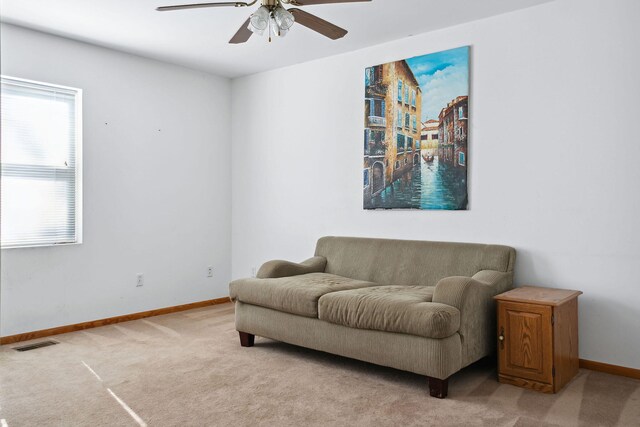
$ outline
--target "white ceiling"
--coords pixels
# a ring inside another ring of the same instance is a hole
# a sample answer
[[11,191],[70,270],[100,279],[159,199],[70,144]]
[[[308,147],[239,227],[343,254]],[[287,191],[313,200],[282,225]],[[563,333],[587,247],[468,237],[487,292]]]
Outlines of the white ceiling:
[[237,77],[358,49],[409,36],[517,10],[547,2],[552,0],[374,0],[370,3],[337,4],[309,6],[304,9],[349,30],[349,34],[340,40],[332,41],[300,25],[295,25],[286,37],[268,43],[265,37],[252,36],[247,44],[229,45],[228,41],[257,5],[250,8],[213,8],[160,12],[154,10],[156,6],[202,2],[206,0],[0,0],[0,13],[2,21],[144,56],[175,63],[229,77]]

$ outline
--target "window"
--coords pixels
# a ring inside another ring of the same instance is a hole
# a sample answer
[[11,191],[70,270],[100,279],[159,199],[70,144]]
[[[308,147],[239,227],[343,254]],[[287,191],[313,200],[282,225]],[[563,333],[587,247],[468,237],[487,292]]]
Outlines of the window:
[[371,133],[371,137],[374,143],[377,144],[383,144],[385,137],[385,131],[383,130],[372,130]]
[[370,67],[365,70],[365,85],[368,86],[372,85],[374,81],[374,67]]
[[435,134],[435,133],[431,135],[431,139],[434,140],[438,140],[438,134]]
[[402,111],[398,110],[397,113],[397,126],[398,128],[402,128],[403,126],[403,116]]
[[462,119],[466,118],[464,116],[464,112],[463,107],[459,107],[458,111],[459,115],[458,119]]
[[410,128],[410,119],[411,115],[409,113],[405,113],[405,128],[408,129]]
[[417,93],[415,89],[413,91],[412,89],[411,105],[414,107],[416,107],[416,101]]
[[378,84],[382,79],[382,65],[367,68],[365,72],[365,82],[366,86],[372,86]]
[[364,187],[365,189],[368,185],[369,187],[369,169],[364,169],[363,171]]
[[414,131],[417,131],[417,117],[416,115],[412,115],[412,127]]
[[405,147],[405,137],[404,135],[399,133],[397,136],[397,151],[404,151]]
[[460,153],[459,151],[459,157],[458,161],[459,165],[464,166],[465,166],[465,153],[461,151]]
[[384,117],[386,112],[385,113],[386,106],[384,100],[372,98],[367,98],[365,101],[365,109],[368,117]]
[[81,90],[6,77],[1,77],[1,136],[2,140],[1,155],[1,243],[3,248],[31,246],[40,246],[81,242]]
[[384,155],[386,151],[385,140],[385,130],[375,130],[367,129],[365,132],[365,155],[376,156]]
[[409,93],[410,89],[408,85],[405,85],[405,99],[404,103],[408,105],[409,103]]
[[398,80],[398,102],[402,102],[403,87],[403,83],[402,80]]

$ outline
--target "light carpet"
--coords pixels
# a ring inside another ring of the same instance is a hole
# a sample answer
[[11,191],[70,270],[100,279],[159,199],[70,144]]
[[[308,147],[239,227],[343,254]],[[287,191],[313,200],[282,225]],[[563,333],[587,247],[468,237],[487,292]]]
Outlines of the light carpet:
[[17,345],[0,346],[0,418],[9,427],[32,426],[321,426],[640,426],[640,381],[581,369],[578,376],[557,395],[548,395],[498,383],[493,363],[481,362],[458,373],[450,379],[448,399],[430,398],[425,377],[297,347],[257,337],[254,348],[241,348],[233,321],[233,305],[225,304],[211,307],[129,322],[51,337],[61,344],[21,353],[11,349]]

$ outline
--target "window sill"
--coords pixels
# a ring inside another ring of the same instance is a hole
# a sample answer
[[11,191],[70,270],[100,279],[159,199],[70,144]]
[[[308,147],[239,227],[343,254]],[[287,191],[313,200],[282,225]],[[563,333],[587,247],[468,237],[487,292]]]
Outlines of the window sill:
[[68,246],[81,245],[82,243],[80,240],[79,242],[59,243],[54,243],[27,245],[8,246],[4,246],[0,248],[2,250],[17,249],[36,248],[55,247]]

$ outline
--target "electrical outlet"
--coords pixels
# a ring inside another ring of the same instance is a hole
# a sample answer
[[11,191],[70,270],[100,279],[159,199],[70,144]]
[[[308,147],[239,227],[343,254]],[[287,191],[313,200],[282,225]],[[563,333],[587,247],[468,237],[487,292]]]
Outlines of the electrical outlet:
[[257,272],[257,268],[256,267],[252,267],[251,272],[251,277],[256,277]]
[[210,265],[207,269],[207,277],[213,277],[213,267],[211,266]]
[[140,273],[136,275],[137,279],[136,287],[142,287],[144,284],[144,274],[142,273]]

